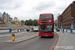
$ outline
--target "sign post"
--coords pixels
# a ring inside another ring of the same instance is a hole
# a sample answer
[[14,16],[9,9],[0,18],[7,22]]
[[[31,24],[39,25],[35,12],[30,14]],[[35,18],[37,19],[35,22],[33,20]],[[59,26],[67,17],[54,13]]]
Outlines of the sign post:
[[39,29],[39,24],[38,27]]
[[54,26],[55,28],[55,23]]
[[15,39],[15,35],[16,34],[12,33],[12,41],[16,40]]

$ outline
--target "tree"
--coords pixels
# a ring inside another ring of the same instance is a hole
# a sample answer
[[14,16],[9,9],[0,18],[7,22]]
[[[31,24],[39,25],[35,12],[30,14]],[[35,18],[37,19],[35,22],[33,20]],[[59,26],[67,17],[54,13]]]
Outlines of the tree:
[[56,19],[54,22],[55,26],[59,25],[58,24],[58,21]]
[[26,20],[25,23],[25,25],[29,25],[29,20]]
[[38,26],[38,20],[34,19],[33,24],[35,25],[33,26]]
[[34,19],[35,20],[30,19],[25,21],[25,25],[32,25],[37,26],[38,24],[38,20]]
[[21,22],[24,22],[24,20],[21,20]]
[[32,25],[33,21],[32,19],[29,19],[29,25]]
[[24,25],[24,20],[21,20],[21,25]]

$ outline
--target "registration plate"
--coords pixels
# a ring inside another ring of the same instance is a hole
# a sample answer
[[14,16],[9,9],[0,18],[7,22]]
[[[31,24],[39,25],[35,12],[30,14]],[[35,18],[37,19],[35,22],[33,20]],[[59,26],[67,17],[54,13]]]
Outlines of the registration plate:
[[49,35],[45,35],[43,36],[47,36]]

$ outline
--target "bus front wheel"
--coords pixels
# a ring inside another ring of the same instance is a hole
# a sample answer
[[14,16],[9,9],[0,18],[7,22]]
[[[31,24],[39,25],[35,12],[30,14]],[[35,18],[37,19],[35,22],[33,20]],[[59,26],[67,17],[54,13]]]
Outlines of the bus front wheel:
[[54,36],[50,37],[53,38],[54,38]]

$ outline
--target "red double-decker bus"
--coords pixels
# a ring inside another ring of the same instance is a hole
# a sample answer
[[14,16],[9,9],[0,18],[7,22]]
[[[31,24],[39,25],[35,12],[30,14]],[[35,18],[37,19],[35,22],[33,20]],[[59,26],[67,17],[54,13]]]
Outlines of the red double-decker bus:
[[52,13],[42,13],[44,14],[40,14],[39,21],[39,36],[44,37],[42,36],[54,37],[54,18]]

